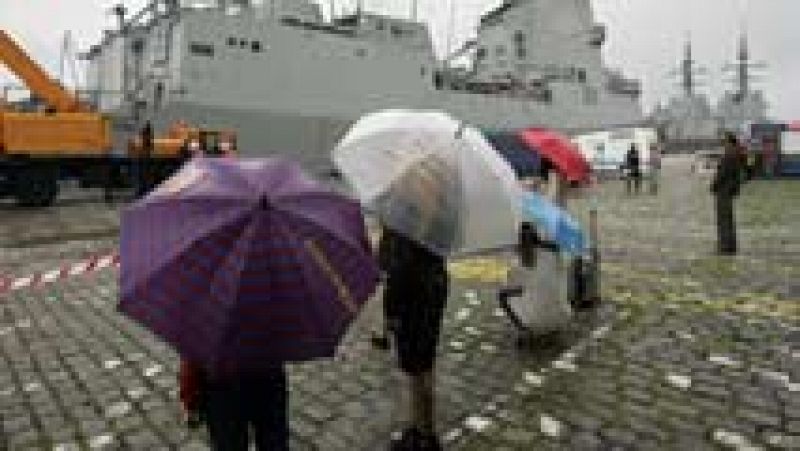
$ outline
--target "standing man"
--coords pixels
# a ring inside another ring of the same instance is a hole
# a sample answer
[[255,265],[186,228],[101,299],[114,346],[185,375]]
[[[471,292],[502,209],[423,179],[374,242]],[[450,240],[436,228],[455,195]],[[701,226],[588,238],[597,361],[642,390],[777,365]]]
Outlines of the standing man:
[[632,184],[636,194],[639,194],[641,186],[641,177],[640,158],[638,150],[635,144],[631,144],[630,148],[626,156],[626,167],[628,171],[628,175],[626,181],[627,194],[631,194],[632,190]]
[[726,133],[724,139],[724,152],[711,186],[711,190],[715,197],[718,243],[718,253],[724,255],[735,255],[737,250],[733,199],[739,195],[741,178],[740,158],[738,152],[739,146],[736,137],[730,133]]
[[448,203],[457,198],[454,191],[459,187],[454,179],[439,175],[449,170],[445,163],[430,158],[408,171],[392,193],[396,205],[413,205],[409,210],[402,206],[404,212],[414,210],[413,229],[402,233],[385,223],[379,246],[379,251],[386,276],[383,292],[387,327],[392,334],[400,368],[407,377],[409,406],[408,423],[402,434],[390,443],[389,449],[393,451],[437,451],[442,449],[436,432],[435,397],[435,372],[436,352],[449,290],[449,281],[445,257],[433,251],[434,248],[449,249],[456,234],[454,210]]
[[141,197],[147,194],[150,190],[152,186],[151,161],[150,161],[153,149],[153,131],[151,122],[148,119],[141,131],[140,136],[142,147],[142,152],[139,158],[139,183],[137,197]]
[[772,178],[775,174],[777,158],[777,145],[776,140],[772,137],[765,137],[763,145],[763,158],[765,174],[767,178]]
[[384,267],[387,276],[384,297],[387,330],[394,335],[401,370],[409,379],[410,410],[407,427],[399,438],[391,442],[389,449],[393,451],[436,451],[441,449],[435,428],[434,395],[434,371],[437,345],[448,294],[448,279],[445,260],[419,244],[389,228],[384,227],[380,244],[380,254],[384,256],[388,267]]
[[658,191],[659,180],[660,174],[662,153],[661,142],[651,145],[650,158],[649,157],[650,166],[650,194],[656,195]]

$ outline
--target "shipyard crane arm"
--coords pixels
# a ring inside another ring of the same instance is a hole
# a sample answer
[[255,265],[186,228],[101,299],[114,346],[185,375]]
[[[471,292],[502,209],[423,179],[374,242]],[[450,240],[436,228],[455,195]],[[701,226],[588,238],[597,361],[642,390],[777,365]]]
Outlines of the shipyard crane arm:
[[21,48],[5,30],[0,29],[0,63],[4,64],[11,72],[21,79],[34,95],[46,102],[48,106],[58,112],[81,112],[90,110],[87,106],[83,104],[57,81],[52,79],[41,66],[34,61],[25,50]]

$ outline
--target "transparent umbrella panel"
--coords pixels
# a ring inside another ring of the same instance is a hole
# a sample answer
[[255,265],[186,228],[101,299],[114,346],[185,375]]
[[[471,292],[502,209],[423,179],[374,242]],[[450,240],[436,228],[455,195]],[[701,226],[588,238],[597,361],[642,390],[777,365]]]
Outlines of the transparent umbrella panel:
[[381,224],[409,237],[439,254],[447,256],[497,248],[515,244],[521,209],[522,193],[512,169],[497,153],[478,131],[438,112],[416,112],[395,110],[373,114],[359,121],[334,151],[334,160],[366,208],[376,214]]

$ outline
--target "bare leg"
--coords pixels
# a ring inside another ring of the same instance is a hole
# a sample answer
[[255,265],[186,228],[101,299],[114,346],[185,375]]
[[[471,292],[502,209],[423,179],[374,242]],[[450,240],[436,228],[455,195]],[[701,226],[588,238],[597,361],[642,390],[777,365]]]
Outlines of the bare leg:
[[435,434],[434,388],[433,371],[430,371],[410,376],[410,390],[411,394],[410,413],[410,420],[411,424],[424,434]]

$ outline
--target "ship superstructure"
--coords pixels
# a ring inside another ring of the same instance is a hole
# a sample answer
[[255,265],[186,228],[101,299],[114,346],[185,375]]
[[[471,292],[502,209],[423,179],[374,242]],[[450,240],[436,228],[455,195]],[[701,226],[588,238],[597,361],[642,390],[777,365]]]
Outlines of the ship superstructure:
[[705,94],[698,91],[697,76],[707,73],[705,68],[699,68],[693,58],[691,42],[687,41],[684,58],[679,71],[681,78],[681,93],[670,100],[666,106],[658,106],[651,114],[651,119],[663,132],[670,147],[687,150],[718,146],[721,133],[725,131],[741,132],[750,124],[764,122],[767,118],[768,107],[762,91],[753,89],[752,84],[753,76],[751,70],[766,67],[763,63],[751,62],[747,36],[743,33],[739,41],[739,48],[737,62],[724,67],[722,71],[734,73],[735,88],[725,92],[717,104],[713,107]]
[[[328,165],[330,148],[360,115],[384,108],[442,109],[478,127],[496,129],[541,126],[577,131],[632,125],[642,122],[639,83],[605,67],[600,56],[606,30],[594,21],[590,0],[509,0],[482,17],[476,36],[454,55],[437,59],[428,27],[422,22],[361,11],[325,20],[319,5],[307,0],[273,0],[256,5],[247,0],[205,1],[204,8],[185,1],[157,0],[131,18],[120,12],[120,29],[107,32],[102,42],[87,52],[94,103],[133,128],[147,118],[162,126],[177,119],[237,129],[241,151],[252,154],[289,153],[315,169]],[[468,67],[455,67],[454,56],[468,57]]]
[[726,92],[718,103],[717,112],[721,128],[725,130],[741,130],[749,124],[766,121],[768,106],[762,91],[753,88],[753,69],[762,69],[766,67],[764,63],[751,61],[747,33],[742,33],[739,43],[738,59],[735,63],[727,65],[724,69],[735,74],[735,88]]
[[699,66],[694,58],[691,39],[687,39],[684,49],[684,55],[679,68],[673,75],[679,75],[681,92],[670,100],[666,106],[657,108],[653,114],[653,119],[659,126],[664,134],[664,138],[674,147],[686,149],[702,147],[718,139],[718,125],[708,97],[698,89],[699,85],[698,77],[707,73],[707,69]]

